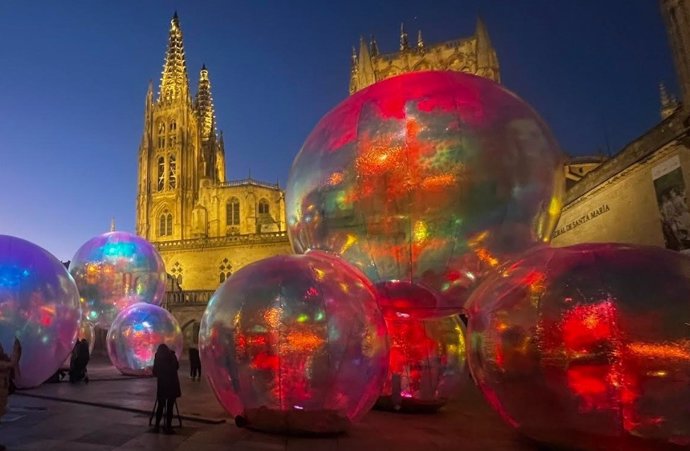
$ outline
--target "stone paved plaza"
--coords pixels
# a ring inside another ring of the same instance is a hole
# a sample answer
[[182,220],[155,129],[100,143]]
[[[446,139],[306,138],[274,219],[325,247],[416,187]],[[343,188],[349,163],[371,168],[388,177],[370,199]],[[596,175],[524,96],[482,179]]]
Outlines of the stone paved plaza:
[[183,395],[179,402],[184,427],[176,429],[177,435],[148,434],[148,422],[154,399],[155,379],[124,377],[103,361],[90,365],[91,383],[87,384],[46,384],[36,389],[21,391],[10,397],[10,410],[0,423],[0,442],[10,450],[170,450],[174,449],[198,451],[233,450],[354,450],[358,451],[381,450],[535,450],[533,446],[504,425],[495,413],[489,409],[469,380],[459,400],[433,415],[411,415],[372,411],[346,434],[330,437],[293,437],[260,433],[236,427],[217,402],[205,380],[194,382],[188,379],[185,361],[180,371]]

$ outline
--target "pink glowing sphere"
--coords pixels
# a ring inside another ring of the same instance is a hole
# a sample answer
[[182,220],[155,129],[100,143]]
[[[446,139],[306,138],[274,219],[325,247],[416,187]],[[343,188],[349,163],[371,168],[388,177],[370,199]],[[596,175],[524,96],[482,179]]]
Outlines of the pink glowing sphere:
[[22,350],[19,362],[19,370],[15,374],[15,384],[21,388],[37,387],[56,372],[65,358],[71,351],[75,342],[81,314],[78,291],[74,281],[61,262],[47,251],[32,243],[12,236],[0,235],[0,344],[7,356],[12,353],[15,338],[19,340]]
[[508,423],[532,438],[550,444],[612,450],[651,449],[664,443],[690,445],[690,422],[687,417],[690,395],[690,258],[679,253],[658,248],[612,244],[587,244],[564,248],[545,248],[533,250],[487,279],[474,293],[468,302],[468,357],[472,373],[486,398]]
[[289,238],[296,253],[316,248],[337,253],[363,271],[376,285],[384,313],[402,313],[422,317],[458,314],[468,295],[489,269],[535,244],[549,240],[560,213],[563,184],[562,154],[545,123],[530,106],[506,89],[487,79],[457,72],[415,72],[383,80],[352,95],[321,119],[293,162],[285,192]]
[[175,351],[179,359],[183,349],[183,337],[179,324],[172,314],[162,307],[145,303],[137,303],[120,312],[111,326],[106,337],[108,354],[113,365],[123,374],[137,376],[151,376],[156,349],[161,344],[166,344],[171,350]]
[[260,430],[292,433],[297,432],[321,433],[342,431],[371,408],[380,392],[388,365],[388,349],[385,323],[376,303],[373,287],[360,272],[340,259],[317,252],[299,256],[276,256],[245,266],[225,281],[212,297],[201,322],[199,337],[202,365],[217,397],[225,409],[236,418],[236,422]]
[[378,408],[400,411],[421,412],[436,411],[457,394],[463,383],[468,380],[465,361],[465,347],[464,326],[456,315],[444,318],[419,319],[415,318],[386,318],[390,344],[390,364],[387,378],[377,404]]
[[156,249],[146,240],[136,235],[126,232],[109,232],[90,239],[80,247],[71,261],[69,269],[77,284],[81,298],[84,318],[95,325],[107,329],[118,314],[131,305],[142,302],[158,305],[162,302],[165,292],[166,274],[164,264]]

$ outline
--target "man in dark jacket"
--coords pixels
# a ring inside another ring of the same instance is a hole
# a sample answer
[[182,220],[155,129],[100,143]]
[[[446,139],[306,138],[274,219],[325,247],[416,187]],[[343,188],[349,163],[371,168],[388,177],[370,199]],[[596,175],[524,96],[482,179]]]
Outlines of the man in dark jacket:
[[156,422],[152,432],[159,432],[164,408],[166,412],[165,425],[163,431],[167,434],[174,434],[172,427],[172,423],[173,411],[176,399],[181,396],[181,390],[178,375],[179,363],[174,353],[164,344],[160,344],[154,357],[153,374],[157,379],[157,401]]
[[200,359],[199,350],[193,346],[189,348],[190,373],[190,375],[192,380],[200,380],[201,374],[201,363]]

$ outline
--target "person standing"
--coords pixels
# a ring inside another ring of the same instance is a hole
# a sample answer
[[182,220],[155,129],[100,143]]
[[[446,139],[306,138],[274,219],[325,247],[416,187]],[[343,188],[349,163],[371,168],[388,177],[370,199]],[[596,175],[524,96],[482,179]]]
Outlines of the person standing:
[[164,408],[166,412],[165,424],[163,431],[167,434],[174,434],[172,427],[173,410],[175,405],[176,399],[181,396],[181,391],[178,374],[179,363],[174,353],[164,344],[160,344],[157,349],[154,359],[153,374],[157,379],[157,399],[156,422],[152,432],[159,432]]
[[201,364],[199,351],[194,345],[189,348],[190,374],[192,380],[200,380],[201,374]]
[[[21,357],[21,346],[19,340],[15,338],[12,355],[7,357],[0,343],[0,418],[6,413],[8,396],[12,392],[13,380],[19,373],[19,361]],[[4,451],[6,448],[0,443],[0,451]]]

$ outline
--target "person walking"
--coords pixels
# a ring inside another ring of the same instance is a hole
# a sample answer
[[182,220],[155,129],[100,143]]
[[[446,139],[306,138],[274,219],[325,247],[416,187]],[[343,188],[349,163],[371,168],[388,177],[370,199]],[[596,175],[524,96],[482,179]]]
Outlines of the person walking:
[[[13,380],[19,373],[19,362],[21,355],[21,345],[18,339],[15,338],[12,355],[8,356],[5,352],[1,344],[0,345],[0,418],[6,413],[8,397],[12,392]],[[0,451],[6,450],[6,447],[0,444]]]
[[153,374],[157,379],[157,401],[156,420],[155,425],[152,431],[156,433],[160,431],[160,424],[163,414],[164,409],[166,412],[165,425],[162,431],[167,434],[174,434],[172,427],[173,412],[176,400],[181,396],[181,391],[178,374],[179,363],[174,353],[164,344],[160,344],[157,349],[154,359]]
[[201,374],[201,364],[199,351],[194,345],[189,348],[190,374],[192,380],[200,380]]

